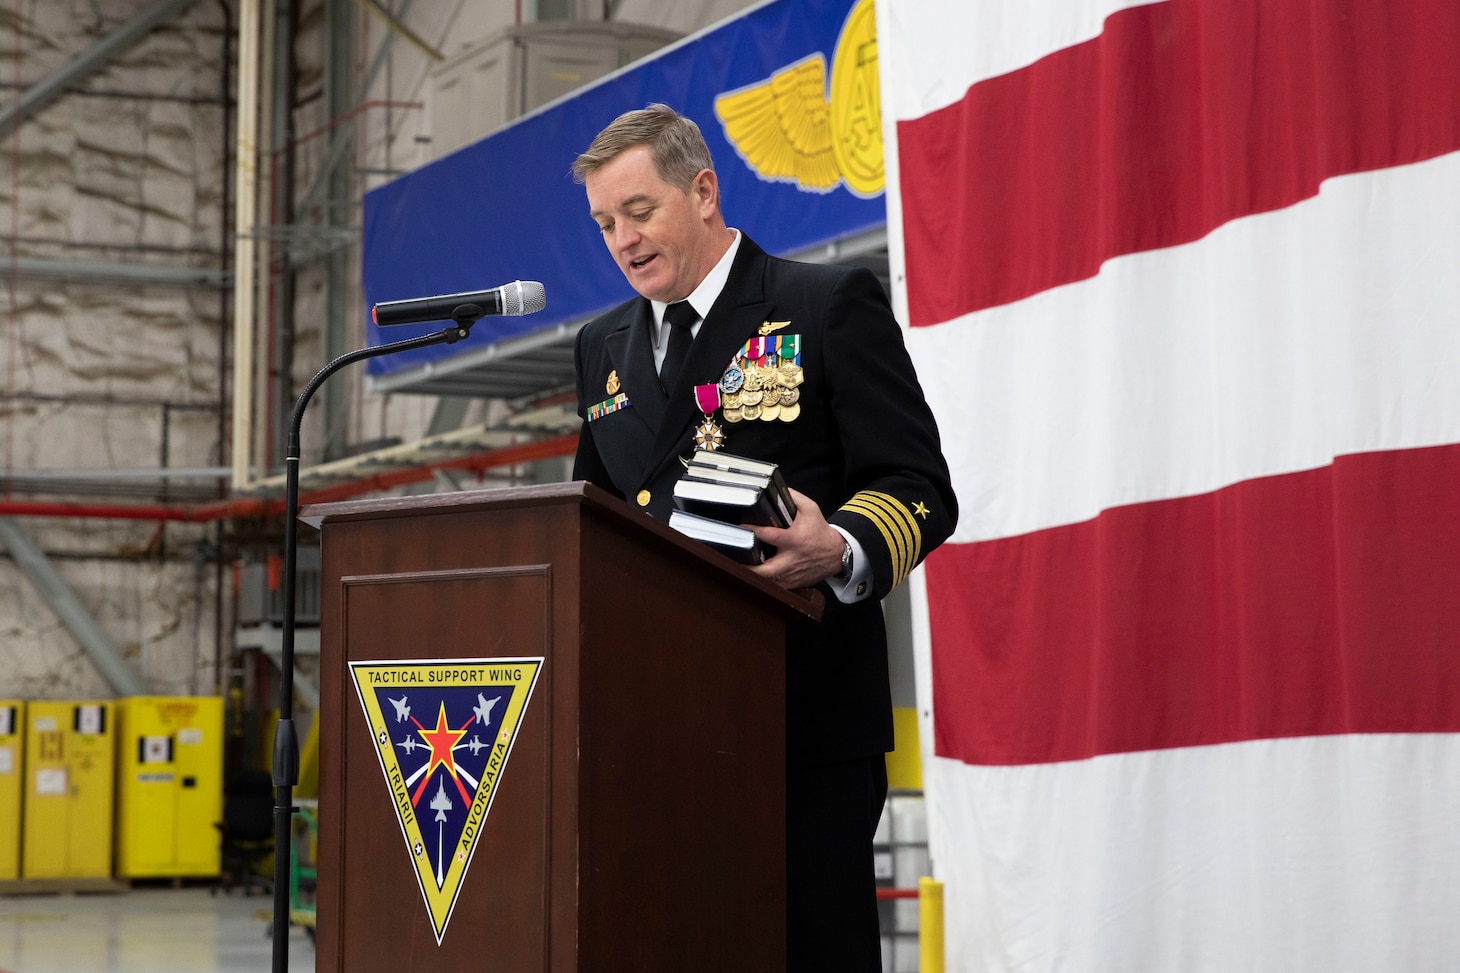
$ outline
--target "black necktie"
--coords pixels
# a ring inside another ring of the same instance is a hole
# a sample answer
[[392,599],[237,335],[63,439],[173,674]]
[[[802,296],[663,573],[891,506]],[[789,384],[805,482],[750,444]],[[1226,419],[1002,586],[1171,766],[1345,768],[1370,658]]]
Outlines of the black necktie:
[[691,328],[699,319],[699,315],[687,301],[680,301],[667,305],[663,319],[672,326],[666,353],[660,369],[660,381],[666,392],[671,389],[687,355],[693,339]]

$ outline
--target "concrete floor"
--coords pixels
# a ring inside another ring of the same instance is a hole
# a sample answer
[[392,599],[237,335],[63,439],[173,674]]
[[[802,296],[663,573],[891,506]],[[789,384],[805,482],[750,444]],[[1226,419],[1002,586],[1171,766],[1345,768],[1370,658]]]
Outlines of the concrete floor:
[[[269,973],[272,966],[272,941],[269,936],[271,901],[267,896],[210,895],[207,888],[188,889],[136,889],[109,894],[28,895],[0,897],[0,973]],[[290,930],[289,973],[314,973],[314,951],[311,942],[300,928]]]

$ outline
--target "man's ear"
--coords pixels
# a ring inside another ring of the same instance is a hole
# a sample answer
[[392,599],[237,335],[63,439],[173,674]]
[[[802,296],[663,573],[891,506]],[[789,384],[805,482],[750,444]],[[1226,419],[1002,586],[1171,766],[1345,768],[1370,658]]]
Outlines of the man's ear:
[[691,185],[691,192],[703,218],[719,211],[719,204],[718,184],[715,172],[710,169],[703,169],[695,177]]

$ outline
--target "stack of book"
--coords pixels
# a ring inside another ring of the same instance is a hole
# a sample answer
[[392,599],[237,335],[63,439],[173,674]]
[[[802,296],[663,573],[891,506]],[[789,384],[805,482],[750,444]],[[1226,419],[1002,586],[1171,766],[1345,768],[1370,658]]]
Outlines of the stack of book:
[[773,550],[762,544],[747,524],[788,528],[795,515],[795,505],[776,464],[719,451],[695,450],[674,490],[675,510],[671,513],[669,524],[686,535],[711,545],[741,563],[761,564]]

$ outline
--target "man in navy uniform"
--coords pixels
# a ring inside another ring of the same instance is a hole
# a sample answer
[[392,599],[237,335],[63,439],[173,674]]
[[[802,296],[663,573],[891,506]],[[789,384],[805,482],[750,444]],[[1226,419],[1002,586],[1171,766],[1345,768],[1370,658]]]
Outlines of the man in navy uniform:
[[879,601],[953,530],[957,506],[935,426],[886,298],[875,276],[863,269],[797,263],[769,256],[722,217],[716,173],[698,126],[664,105],[623,114],[600,133],[572,166],[610,253],[639,296],[593,320],[578,335],[575,358],[581,429],[573,476],[599,485],[662,520],[673,510],[672,489],[696,443],[723,437],[726,451],[778,463],[796,502],[797,513],[789,529],[755,528],[776,553],[752,570],[790,589],[822,586],[830,594],[822,622],[793,622],[787,634],[788,961],[791,971],[881,970],[871,842],[888,792],[884,755],[893,745],[886,637]]

